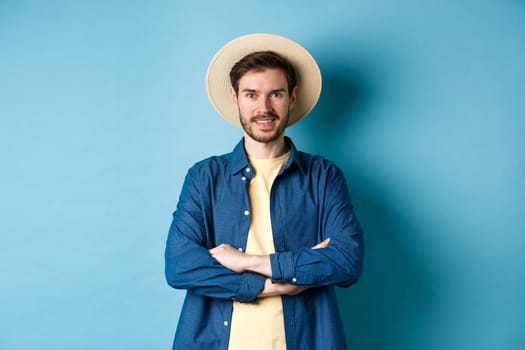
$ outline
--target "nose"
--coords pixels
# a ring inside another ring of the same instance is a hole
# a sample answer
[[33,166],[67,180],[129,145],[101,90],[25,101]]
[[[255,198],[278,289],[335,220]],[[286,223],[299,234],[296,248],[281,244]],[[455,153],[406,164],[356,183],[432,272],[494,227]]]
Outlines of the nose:
[[258,102],[257,111],[259,113],[266,113],[270,111],[272,111],[272,106],[271,101],[269,96],[261,96],[261,97]]

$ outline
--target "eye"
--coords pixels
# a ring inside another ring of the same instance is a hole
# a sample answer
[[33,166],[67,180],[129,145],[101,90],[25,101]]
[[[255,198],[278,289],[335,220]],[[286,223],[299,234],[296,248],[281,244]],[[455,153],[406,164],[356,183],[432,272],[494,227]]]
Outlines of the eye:
[[281,98],[283,97],[283,93],[279,91],[275,91],[277,92],[273,92],[272,96],[275,98]]
[[250,99],[251,99],[255,98],[255,93],[249,92],[245,94],[245,98],[246,97]]

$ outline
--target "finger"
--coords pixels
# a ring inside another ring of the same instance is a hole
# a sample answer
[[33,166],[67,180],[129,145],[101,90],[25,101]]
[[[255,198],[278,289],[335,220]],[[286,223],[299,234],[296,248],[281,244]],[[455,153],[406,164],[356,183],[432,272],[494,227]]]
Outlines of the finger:
[[217,246],[208,250],[209,254],[214,253],[220,250],[225,248],[228,245],[224,243],[222,243]]
[[330,241],[330,238],[328,238],[323,241],[319,243],[312,247],[312,249],[318,249],[327,247]]
[[319,243],[312,247],[312,249],[318,249],[323,248],[327,246],[329,241],[329,238],[328,238],[323,241]]

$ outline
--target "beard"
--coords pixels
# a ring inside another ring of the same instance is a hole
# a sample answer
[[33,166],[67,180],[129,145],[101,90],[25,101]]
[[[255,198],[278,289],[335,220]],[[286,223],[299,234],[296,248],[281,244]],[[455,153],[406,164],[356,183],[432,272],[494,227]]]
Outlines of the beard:
[[[239,109],[239,117],[240,123],[243,129],[248,136],[254,140],[258,142],[265,143],[269,143],[274,141],[281,137],[284,133],[284,131],[288,124],[289,118],[289,110],[283,118],[280,118],[276,113],[272,112],[261,114],[251,118],[244,118]],[[272,130],[256,132],[252,127],[254,121],[263,118],[273,118],[277,125]]]

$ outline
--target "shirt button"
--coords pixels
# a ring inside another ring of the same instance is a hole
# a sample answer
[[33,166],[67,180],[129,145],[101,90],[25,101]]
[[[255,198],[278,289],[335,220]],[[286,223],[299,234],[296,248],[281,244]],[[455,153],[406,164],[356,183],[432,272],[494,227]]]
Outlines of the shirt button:
[[247,216],[251,213],[247,210],[245,210],[244,213],[245,216]]
[[292,280],[292,282],[295,282],[293,283],[297,282],[297,278],[293,277]]
[[244,248],[240,247],[237,249],[241,252],[244,250],[242,249]]
[[242,181],[246,181],[247,178],[244,176],[242,176],[241,179]]
[[229,322],[228,324],[228,321],[224,321],[224,326],[228,326]]
[[251,170],[248,166],[245,170],[248,174]]

